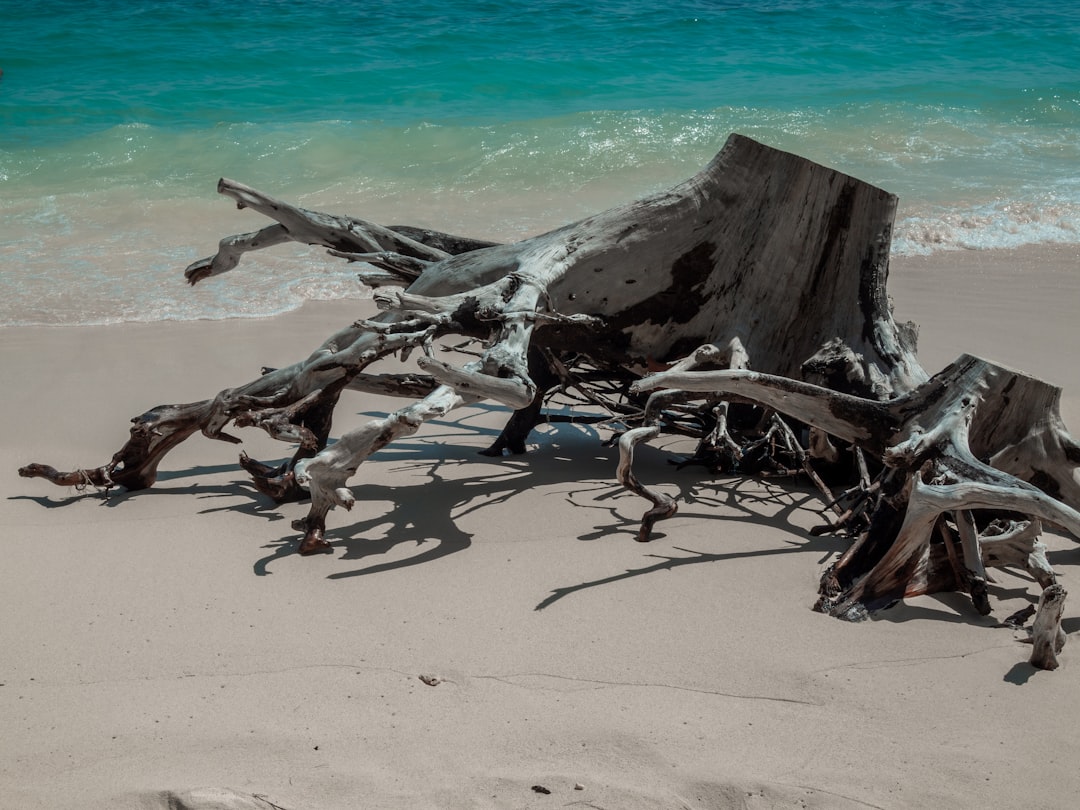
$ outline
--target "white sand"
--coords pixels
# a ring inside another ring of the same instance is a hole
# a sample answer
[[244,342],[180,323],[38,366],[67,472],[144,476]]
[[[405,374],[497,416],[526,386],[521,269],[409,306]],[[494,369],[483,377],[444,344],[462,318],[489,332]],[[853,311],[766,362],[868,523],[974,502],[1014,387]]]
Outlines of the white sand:
[[[499,461],[478,457],[506,414],[492,407],[463,410],[378,454],[352,480],[358,507],[329,516],[333,555],[298,558],[289,523],[306,505],[273,506],[247,486],[235,463],[237,447],[195,437],[170,455],[155,489],[103,499],[16,477],[15,468],[32,460],[68,467],[103,464],[127,437],[127,419],[158,403],[197,400],[303,355],[335,327],[358,315],[356,303],[318,305],[273,320],[0,331],[6,496],[0,503],[5,555],[0,573],[0,806],[15,809],[169,807],[162,792],[228,788],[290,810],[377,808],[858,808],[1073,807],[1080,792],[1077,752],[1079,647],[1066,646],[1059,671],[1035,672],[1017,633],[992,624],[1036,598],[1034,582],[1006,574],[991,591],[994,618],[977,618],[964,596],[923,597],[855,626],[811,612],[819,572],[844,541],[809,537],[820,503],[811,490],[674,470],[660,451],[641,453],[638,473],[681,497],[681,510],[648,546],[632,541],[643,503],[614,484],[614,456],[590,430],[567,426],[538,430],[530,455]],[[922,323],[920,358],[933,372],[964,351],[1000,361],[1064,386],[1063,415],[1080,432],[1080,375],[1074,357],[1080,264],[1076,247],[1008,253],[960,253],[894,261],[891,287],[897,317]],[[350,394],[341,405],[335,435],[388,403]],[[1069,589],[1080,559],[1074,542],[1051,535],[1052,560]],[[248,429],[244,446],[255,458],[278,459],[283,447]],[[183,800],[201,808],[245,805],[211,791]],[[1064,627],[1075,632],[1080,603],[1071,602]]]

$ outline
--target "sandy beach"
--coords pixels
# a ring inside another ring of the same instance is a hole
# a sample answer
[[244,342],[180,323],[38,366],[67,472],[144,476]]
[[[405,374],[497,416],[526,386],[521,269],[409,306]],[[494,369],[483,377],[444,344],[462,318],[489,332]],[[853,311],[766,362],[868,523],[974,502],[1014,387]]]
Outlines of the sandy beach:
[[[252,489],[235,463],[238,447],[196,436],[169,455],[153,490],[100,497],[17,477],[16,467],[35,460],[66,468],[103,465],[127,437],[128,419],[159,403],[195,401],[305,355],[333,330],[372,309],[370,302],[334,302],[271,319],[73,328],[0,329],[6,494],[0,503],[5,555],[0,574],[0,809],[21,810],[92,808],[280,808],[298,810],[513,808],[1073,808],[1080,790],[1076,764],[1080,641],[1067,645],[1056,673],[1033,670],[1021,633],[995,625],[1038,597],[1028,576],[1003,573],[991,589],[992,617],[978,617],[961,595],[917,598],[858,625],[812,612],[820,570],[846,546],[840,538],[809,536],[822,504],[813,488],[675,470],[662,448],[641,453],[637,474],[680,498],[680,511],[648,546],[633,542],[643,503],[614,482],[615,455],[590,428],[566,425],[538,429],[526,457],[479,458],[507,414],[493,405],[463,409],[378,453],[351,482],[358,506],[329,516],[333,554],[301,559],[290,523],[307,505],[275,506]],[[1064,246],[893,259],[890,286],[897,319],[920,323],[920,359],[932,373],[966,351],[1061,385],[1064,421],[1080,436],[1080,372],[1072,352],[1079,337],[1080,247]],[[398,403],[350,393],[338,408],[335,435]],[[1050,533],[1051,561],[1069,591],[1080,567],[1080,546]],[[256,430],[243,430],[244,448],[254,458],[278,460],[288,451]],[[1072,595],[1064,627],[1080,630],[1080,597]]]

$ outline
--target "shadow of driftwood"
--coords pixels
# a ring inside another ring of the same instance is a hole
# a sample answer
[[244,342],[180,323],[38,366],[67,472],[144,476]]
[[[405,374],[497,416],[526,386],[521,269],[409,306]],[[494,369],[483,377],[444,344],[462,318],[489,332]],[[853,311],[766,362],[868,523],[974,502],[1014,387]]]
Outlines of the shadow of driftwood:
[[[588,423],[552,423],[533,434],[528,455],[477,459],[477,455],[499,431],[491,427],[491,412],[501,409],[487,403],[454,413],[451,418],[429,422],[421,433],[386,447],[372,459],[394,472],[412,473],[411,483],[383,484],[362,465],[354,489],[358,509],[369,512],[363,519],[330,528],[326,536],[342,561],[358,562],[358,566],[330,574],[329,579],[344,580],[427,563],[469,549],[474,537],[459,525],[461,517],[545,488],[566,500],[571,507],[599,510],[607,516],[577,538],[585,542],[621,536],[630,541],[637,533],[639,515],[648,505],[630,495],[615,480],[617,449],[602,446],[602,436]],[[641,447],[637,465],[654,484],[677,496],[681,517],[715,521],[720,534],[725,521],[767,526],[784,534],[783,546],[749,551],[710,553],[676,549],[686,557],[655,554],[656,564],[556,590],[537,606],[538,611],[578,591],[678,566],[746,557],[809,551],[819,553],[821,561],[842,548],[845,542],[831,537],[810,537],[795,516],[820,509],[821,501],[816,491],[794,482],[777,483],[743,478],[709,478],[697,467],[679,471],[665,463],[671,454],[655,447]],[[252,487],[238,465],[227,464],[161,472],[158,481],[169,485],[139,492],[113,491],[102,503],[113,508],[136,496],[169,494],[220,500],[220,505],[209,505],[201,512],[235,511],[274,522],[286,519],[280,508]],[[252,565],[256,576],[268,575],[273,562],[295,554],[299,533],[291,532],[266,546],[271,551]],[[30,498],[50,508],[89,496],[83,491],[63,500]],[[198,477],[236,473],[236,480],[201,482]],[[176,487],[172,482],[190,478],[190,483]],[[660,530],[653,535],[657,541],[666,535]],[[349,513],[334,511],[337,520]]]
[[740,551],[724,553],[708,553],[677,547],[672,548],[689,556],[668,556],[660,554],[649,554],[659,562],[636,569],[631,569],[606,577],[556,589],[533,609],[539,611],[546,609],[556,602],[581,591],[663,571],[671,571],[681,566],[757,557],[763,557],[818,550],[823,546],[822,539],[811,537],[804,543],[791,543],[784,547],[778,547],[749,551]]
[[977,613],[968,594],[954,592],[926,595],[925,599],[937,603],[937,607],[913,604],[904,600],[873,614],[873,620],[899,624],[914,621],[931,621],[957,623],[993,628],[1000,627],[999,620],[991,616],[982,616]]
[[[830,536],[811,536],[795,519],[796,514],[820,511],[821,502],[817,492],[797,486],[781,489],[761,480],[733,477],[721,479],[681,481],[674,477],[666,486],[681,486],[679,516],[690,519],[715,520],[719,536],[727,524],[763,526],[776,531],[783,544],[765,548],[715,553],[696,551],[679,547],[673,549],[688,556],[671,556],[660,553],[647,555],[659,561],[636,569],[628,569],[610,576],[555,589],[535,607],[538,612],[573,594],[593,588],[683,566],[738,559],[811,552],[818,552],[821,562],[844,548],[844,542]],[[611,522],[596,525],[595,530],[579,537],[584,541],[592,541],[618,534],[636,535],[639,521],[618,515],[613,507],[605,507],[595,503],[575,503],[580,508],[606,509],[612,517]],[[594,496],[593,501],[603,501],[616,494]],[[653,540],[663,539],[665,534],[654,531]],[[684,505],[706,508],[687,510]]]
[[[390,485],[368,480],[352,487],[360,509],[366,504],[390,504],[376,515],[328,530],[327,537],[334,549],[344,549],[341,560],[367,561],[389,555],[401,546],[412,545],[422,550],[412,556],[331,574],[329,579],[347,579],[429,562],[469,548],[473,537],[457,524],[463,516],[500,504],[539,488],[562,483],[615,490],[621,489],[614,479],[615,451],[601,447],[598,438],[573,426],[559,426],[538,439],[542,447],[524,456],[476,459],[476,453],[486,445],[473,441],[463,447],[460,431],[449,434],[425,434],[421,440],[406,440],[378,452],[378,462],[392,465],[390,470],[423,473],[415,483]],[[270,563],[294,553],[299,538],[293,534],[274,543],[274,552],[255,563],[255,574],[267,575]],[[462,476],[460,471],[478,467],[476,475]]]
[[[341,560],[363,561],[362,567],[333,573],[327,578],[343,580],[430,562],[468,549],[474,537],[459,526],[461,517],[545,488],[552,489],[577,508],[601,509],[611,517],[578,538],[587,541],[622,535],[631,540],[638,528],[635,500],[614,479],[618,451],[602,446],[599,435],[589,426],[574,424],[549,425],[533,438],[540,447],[523,456],[477,460],[475,454],[486,444],[471,437],[464,447],[460,420],[452,423],[452,430],[427,432],[417,438],[399,442],[377,453],[376,459],[393,470],[423,473],[418,483],[387,485],[372,480],[352,486],[358,504],[390,504],[378,514],[328,531],[327,537],[334,549],[343,549]],[[645,447],[638,460],[653,464],[653,476],[664,470],[659,486],[678,492],[682,516],[716,520],[715,506],[725,507],[725,517],[735,511],[735,520],[769,526],[799,539],[792,547],[761,553],[787,553],[793,550],[819,550],[825,556],[837,550],[836,538],[807,538],[792,520],[795,513],[820,507],[816,491],[782,488],[738,478],[702,481],[697,470],[678,471],[662,463],[668,454]],[[255,574],[266,576],[272,563],[294,553],[298,537],[292,534],[272,544],[273,553],[255,562]],[[418,552],[402,558],[406,546],[413,546]],[[575,585],[568,593],[603,583]],[[475,475],[461,474],[481,464]],[[716,560],[742,555],[715,555]],[[654,568],[660,570],[671,565],[670,561]],[[620,505],[605,503],[621,497]],[[707,554],[696,561],[712,561]],[[392,554],[397,558],[375,562]]]
[[[1080,545],[1075,545],[1065,549],[1054,550],[1049,553],[1049,559],[1053,567],[1062,566],[1075,566],[1080,565]],[[1076,542],[1075,538],[1067,535],[1062,535],[1072,542]]]

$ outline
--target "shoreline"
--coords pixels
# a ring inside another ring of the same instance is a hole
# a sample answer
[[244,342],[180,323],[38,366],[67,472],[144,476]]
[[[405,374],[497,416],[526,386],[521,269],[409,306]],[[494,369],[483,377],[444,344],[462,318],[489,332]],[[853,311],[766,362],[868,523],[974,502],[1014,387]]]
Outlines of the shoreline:
[[[526,456],[498,460],[476,456],[505,421],[505,409],[482,405],[453,412],[376,454],[351,481],[357,507],[330,513],[328,536],[335,553],[300,559],[290,521],[306,512],[303,504],[271,505],[246,485],[235,460],[239,449],[270,462],[284,450],[260,432],[243,429],[241,447],[194,436],[169,455],[152,490],[101,497],[16,477],[14,467],[33,461],[72,466],[104,464],[126,438],[129,418],[158,403],[194,401],[305,355],[338,327],[374,309],[369,301],[330,301],[271,318],[79,327],[7,327],[0,342],[8,495],[0,503],[8,543],[0,577],[0,651],[0,805],[36,810],[107,806],[121,810],[162,810],[170,792],[225,787],[288,808],[542,808],[576,801],[624,810],[751,805],[795,808],[1072,806],[1080,786],[1074,763],[1077,650],[1067,644],[1057,673],[1030,672],[1021,635],[994,624],[1038,596],[1029,578],[1005,572],[991,588],[992,617],[976,618],[963,597],[920,597],[856,626],[811,612],[821,570],[846,544],[808,534],[822,504],[811,489],[676,471],[661,449],[640,453],[638,475],[680,498],[680,510],[647,546],[633,542],[643,503],[615,484],[615,456],[586,425],[555,425],[538,428]],[[889,284],[897,319],[920,322],[919,358],[931,374],[966,351],[1015,367],[1063,387],[1062,416],[1080,436],[1080,373],[1068,354],[1080,331],[1072,311],[1080,296],[1080,246],[893,258]],[[335,414],[335,436],[402,401],[349,394]],[[1080,564],[1077,543],[1049,533],[1050,560],[1068,584]],[[1065,629],[1075,635],[1080,609],[1067,602]]]

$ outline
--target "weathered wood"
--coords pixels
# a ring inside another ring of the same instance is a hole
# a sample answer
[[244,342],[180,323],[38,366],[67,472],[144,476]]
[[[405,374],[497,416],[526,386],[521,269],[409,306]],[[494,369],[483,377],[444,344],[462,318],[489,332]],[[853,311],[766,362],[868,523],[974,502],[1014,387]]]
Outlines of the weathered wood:
[[[676,500],[639,481],[632,464],[635,447],[667,432],[699,439],[693,462],[725,470],[809,476],[837,516],[827,528],[855,538],[823,578],[818,609],[853,619],[908,595],[952,588],[970,593],[978,611],[988,612],[986,566],[1019,565],[1050,586],[1054,575],[1037,540],[1041,520],[1080,536],[1080,449],[1060,420],[1058,388],[969,355],[930,378],[916,359],[916,327],[893,321],[886,288],[896,198],[880,188],[736,134],[699,174],[673,188],[514,244],[503,245],[407,226],[390,226],[298,208],[234,181],[221,180],[219,192],[274,221],[262,230],[221,240],[217,255],[192,264],[185,273],[193,285],[236,267],[245,253],[289,241],[325,246],[334,257],[366,264],[358,276],[374,286],[380,315],[346,326],[305,359],[199,403],[155,408],[135,420],[129,442],[103,467],[65,472],[33,463],[19,473],[65,485],[148,487],[164,454],[195,432],[232,442],[224,427],[256,426],[298,447],[291,460],[272,465],[241,457],[260,490],[280,501],[311,494],[311,511],[298,524],[301,554],[327,550],[325,518],[332,508],[354,503],[347,482],[373,452],[454,407],[481,399],[498,401],[514,411],[488,455],[522,451],[551,394],[571,395],[606,414],[620,434],[617,480],[652,503],[637,537],[648,541],[654,522],[675,513]],[[346,389],[407,396],[419,400],[347,433],[328,447],[332,411]],[[381,358],[413,352],[421,374],[380,374],[370,370]],[[437,356],[436,341],[452,334],[475,342],[464,366],[452,354]],[[846,469],[851,475],[840,496],[834,496],[818,469]]]
[[1066,642],[1066,635],[1061,626],[1061,622],[1067,593],[1062,586],[1055,584],[1046,588],[1041,595],[1032,629],[1032,638],[1033,648],[1030,663],[1039,669],[1054,670],[1058,668],[1057,654],[1061,652]]
[[[928,575],[932,536],[938,521],[946,515],[958,527],[966,570],[964,579],[981,613],[989,612],[979,538],[970,510],[1009,510],[1050,521],[1080,537],[1080,515],[1075,510],[1074,479],[1077,463],[1069,460],[1070,443],[1057,411],[1058,391],[1044,382],[966,355],[933,378],[903,396],[883,402],[841,394],[833,390],[776,376],[734,371],[659,373],[636,383],[638,388],[668,386],[716,394],[733,394],[759,402],[860,447],[902,477],[893,480],[893,492],[876,507],[882,517],[874,523],[876,553],[844,557],[827,573],[828,590],[818,607],[833,614],[854,618],[903,597],[932,591]],[[1039,475],[1030,473],[1033,448],[1038,448]],[[1006,471],[1028,472],[1043,489]],[[977,458],[991,456],[1007,469],[996,469]]]
[[1042,522],[1036,519],[1018,521],[997,519],[991,522],[979,535],[979,543],[984,565],[989,568],[1004,568],[1011,567],[1022,568],[1034,577],[1041,587],[1045,589],[1056,582],[1056,576],[1047,558],[1047,546],[1039,540],[1042,532]]

